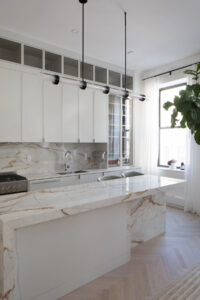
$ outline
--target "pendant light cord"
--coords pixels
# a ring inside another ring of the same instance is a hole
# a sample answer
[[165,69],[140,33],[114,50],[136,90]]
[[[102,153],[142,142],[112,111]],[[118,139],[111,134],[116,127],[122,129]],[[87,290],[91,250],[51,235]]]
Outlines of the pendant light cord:
[[125,29],[125,91],[126,93],[127,85],[127,12],[124,12]]
[[84,27],[85,23],[84,8],[84,3],[82,3],[82,69],[81,67],[82,71],[82,81],[84,81],[84,49],[85,37],[84,33],[85,29]]

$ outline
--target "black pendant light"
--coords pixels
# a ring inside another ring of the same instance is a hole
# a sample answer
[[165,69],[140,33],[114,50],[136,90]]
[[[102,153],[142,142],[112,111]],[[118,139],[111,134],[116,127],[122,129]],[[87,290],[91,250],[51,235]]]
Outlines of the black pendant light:
[[45,72],[41,72],[46,76],[51,77],[53,76],[53,84],[57,85],[61,82],[60,81],[68,83],[74,85],[79,86],[84,91],[87,87],[93,89],[101,91],[105,94],[107,94],[111,93],[120,97],[124,100],[129,99],[133,99],[135,98],[141,101],[147,100],[146,99],[146,95],[141,94],[133,91],[129,92],[127,89],[127,12],[124,12],[125,35],[125,64],[124,85],[124,89],[123,87],[120,89],[112,87],[105,85],[107,86],[94,82],[87,82],[85,79],[85,48],[84,50],[85,44],[85,4],[89,1],[87,0],[79,0],[79,2],[82,6],[82,51],[81,78],[81,82],[79,78],[72,78],[65,75],[55,75],[49,74]]
[[123,100],[126,100],[129,96],[129,91],[127,91],[127,12],[124,12],[124,23],[125,27],[124,25],[125,31],[125,67],[124,82],[124,86],[125,90],[124,91],[124,95],[122,96]]
[[85,33],[85,27],[84,29],[85,25],[85,20],[84,11],[85,5],[87,2],[87,0],[79,0],[79,1],[82,5],[82,61],[81,70],[82,76],[81,76],[82,78],[80,88],[84,90],[85,89],[87,88],[87,82],[85,80],[85,65],[84,58],[85,60],[84,49],[85,44],[84,46],[85,40],[84,42],[85,35],[84,37]]

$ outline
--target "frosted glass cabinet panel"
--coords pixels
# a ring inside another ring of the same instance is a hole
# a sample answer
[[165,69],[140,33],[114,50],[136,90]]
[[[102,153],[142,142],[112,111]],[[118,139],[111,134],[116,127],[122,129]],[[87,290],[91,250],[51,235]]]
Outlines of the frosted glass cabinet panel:
[[120,164],[120,147],[121,127],[121,99],[118,97],[111,95],[109,97],[109,154],[108,163],[110,167],[115,166],[119,166]]
[[23,80],[22,89],[22,142],[42,142],[43,138],[43,105],[42,90],[42,86],[43,82],[41,77],[35,74],[24,73],[22,79]]
[[70,58],[64,57],[64,74],[76,77],[78,77],[78,61]]
[[61,84],[57,85],[51,84],[53,83],[49,81],[45,81],[44,84],[44,138],[45,142],[62,142],[62,86]]
[[111,71],[109,71],[109,84],[115,86],[120,87],[121,83],[120,77],[121,79],[121,74],[117,72]]
[[130,165],[132,162],[132,118],[132,113],[133,105],[132,100],[122,100],[122,165]]
[[[88,80],[91,80],[92,82],[93,78],[93,65],[86,63],[84,65],[84,78]],[[81,78],[82,76],[82,63],[80,63],[80,68]]]
[[[126,88],[132,90],[133,90],[133,77],[129,76],[127,76],[126,79]],[[125,88],[125,75],[122,75],[122,87]]]
[[53,53],[47,52],[45,52],[45,69],[51,71],[61,73],[61,56]]
[[21,142],[21,76],[20,72],[1,68],[0,71],[0,142]]
[[78,141],[78,110],[79,112],[78,103],[78,99],[79,87],[73,86],[67,84],[63,84],[63,142],[72,142],[77,143]]
[[106,84],[107,82],[107,69],[100,67],[95,66],[95,81],[98,82]]
[[28,46],[25,45],[24,48],[24,65],[26,65],[38,68],[42,68],[42,50],[40,49],[35,48]]
[[17,63],[21,63],[21,45],[22,44],[18,43],[4,39],[0,38],[0,59],[1,59]]

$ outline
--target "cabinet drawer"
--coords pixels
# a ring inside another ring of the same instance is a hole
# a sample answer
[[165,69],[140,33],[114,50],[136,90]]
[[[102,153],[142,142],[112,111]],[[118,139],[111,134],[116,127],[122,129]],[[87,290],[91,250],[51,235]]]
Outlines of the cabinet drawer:
[[29,190],[32,191],[44,189],[46,189],[60,187],[61,185],[61,179],[59,178],[53,178],[55,179],[50,179],[38,180],[30,181],[29,186]]
[[103,176],[103,173],[97,173],[93,174],[86,174],[80,175],[80,183],[84,183],[97,182],[97,179],[102,176]]
[[59,180],[61,180],[61,186],[65,186],[79,184],[80,182],[80,175],[76,175],[74,176],[63,177]]

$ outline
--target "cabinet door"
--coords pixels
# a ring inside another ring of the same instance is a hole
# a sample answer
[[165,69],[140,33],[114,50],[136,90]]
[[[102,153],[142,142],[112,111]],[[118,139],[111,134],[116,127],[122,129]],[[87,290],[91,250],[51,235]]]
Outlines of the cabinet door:
[[17,71],[0,68],[0,142],[21,142],[21,74]]
[[40,75],[24,73],[23,75],[22,94],[22,142],[41,142],[43,138],[43,110],[42,87],[42,79]]
[[63,142],[74,142],[74,143],[78,142],[78,94],[79,88],[75,86],[67,85],[69,84],[64,84],[63,87]]
[[79,92],[79,134],[80,142],[87,143],[93,142],[93,91],[89,89],[83,90],[80,89]]
[[52,82],[48,81],[44,81],[44,140],[47,142],[62,142],[62,88],[61,84],[55,86]]
[[94,94],[94,141],[98,143],[107,143],[108,141],[108,96],[99,91],[95,91]]

